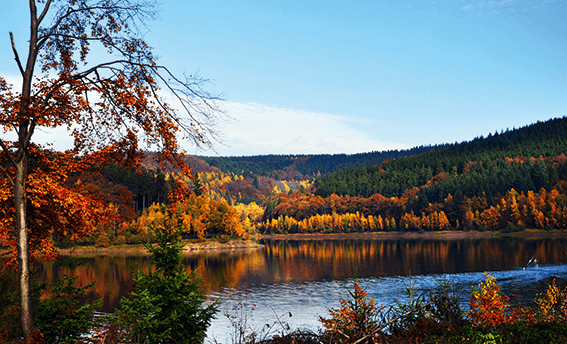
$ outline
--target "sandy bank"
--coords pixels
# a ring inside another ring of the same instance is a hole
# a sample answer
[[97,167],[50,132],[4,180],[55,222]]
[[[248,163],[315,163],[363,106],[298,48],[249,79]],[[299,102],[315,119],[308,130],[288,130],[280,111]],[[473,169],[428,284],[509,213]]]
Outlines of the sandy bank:
[[[264,247],[255,240],[233,240],[225,242],[220,242],[210,240],[212,241],[194,242],[187,242],[184,247],[183,255],[186,255],[202,253],[209,253],[232,252],[243,250],[254,250],[262,248]],[[149,253],[142,244],[138,244],[136,245],[125,245],[105,247],[97,247],[91,246],[81,247],[77,247],[73,249],[59,249],[59,253],[64,256],[72,255],[77,256],[113,255],[149,255]]]

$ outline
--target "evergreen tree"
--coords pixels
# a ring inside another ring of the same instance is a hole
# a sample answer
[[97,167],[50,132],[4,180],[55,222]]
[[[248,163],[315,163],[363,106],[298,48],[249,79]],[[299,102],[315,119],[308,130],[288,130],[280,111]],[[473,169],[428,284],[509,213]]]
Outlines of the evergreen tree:
[[131,340],[135,342],[168,344],[186,343],[190,344],[203,343],[206,335],[206,331],[218,309],[216,302],[204,307],[205,297],[199,285],[200,278],[196,272],[187,273],[182,263],[183,244],[180,240],[182,232],[171,217],[161,225],[151,226],[156,238],[157,245],[146,244],[146,248],[152,255],[152,262],[155,269],[147,273],[138,272],[135,289],[128,297],[121,300],[122,307],[119,311],[119,323],[126,329]]

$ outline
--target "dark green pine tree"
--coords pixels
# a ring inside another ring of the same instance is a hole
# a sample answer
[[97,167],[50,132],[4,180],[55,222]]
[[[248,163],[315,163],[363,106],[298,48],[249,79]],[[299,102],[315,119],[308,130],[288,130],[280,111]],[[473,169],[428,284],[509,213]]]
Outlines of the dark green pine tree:
[[132,342],[149,343],[174,344],[183,343],[192,344],[204,342],[207,328],[218,310],[217,302],[204,306],[205,297],[199,285],[200,277],[195,271],[187,273],[182,263],[183,244],[180,240],[182,234],[171,218],[162,225],[151,228],[155,235],[157,244],[153,245],[149,244],[145,246],[152,255],[152,263],[155,268],[148,273],[138,272],[138,276],[134,280],[136,284],[135,288],[128,297],[121,300],[121,308],[118,312],[118,324],[127,330],[129,338]]

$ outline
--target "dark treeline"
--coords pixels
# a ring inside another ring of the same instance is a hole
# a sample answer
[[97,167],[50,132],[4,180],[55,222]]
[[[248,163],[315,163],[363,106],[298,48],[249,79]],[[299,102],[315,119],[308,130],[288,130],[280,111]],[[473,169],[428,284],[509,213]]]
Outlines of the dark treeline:
[[489,200],[498,193],[502,194],[513,188],[519,192],[531,190],[538,190],[542,187],[548,188],[561,180],[567,179],[564,154],[567,150],[567,117],[537,123],[515,130],[492,134],[485,138],[479,137],[469,142],[457,143],[436,148],[429,152],[417,156],[402,158],[379,164],[345,169],[330,175],[320,177],[314,182],[317,189],[316,194],[326,198],[332,194],[365,197],[369,197],[376,193],[389,197],[399,197],[412,188],[426,186],[420,193],[425,202],[440,202],[449,194],[455,194],[457,190],[470,197],[485,195]]
[[199,157],[212,166],[216,167],[225,172],[246,175],[252,173],[258,175],[270,175],[273,171],[291,169],[305,176],[314,176],[319,174],[323,175],[352,167],[376,164],[405,157],[418,155],[429,151],[443,147],[443,145],[427,146],[422,146],[406,150],[394,150],[353,154],[331,154],[309,155],[267,155],[232,157]]
[[143,170],[139,172],[114,164],[111,164],[103,168],[102,175],[110,182],[126,186],[134,195],[134,204],[133,206],[135,210],[141,210],[149,206],[153,203],[167,202],[167,194],[171,186],[166,180],[166,175],[160,170]]

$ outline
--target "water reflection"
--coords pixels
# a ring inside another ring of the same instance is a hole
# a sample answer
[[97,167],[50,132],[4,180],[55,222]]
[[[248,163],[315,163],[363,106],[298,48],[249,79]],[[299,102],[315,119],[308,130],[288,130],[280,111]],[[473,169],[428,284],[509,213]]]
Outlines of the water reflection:
[[[225,290],[237,289],[242,290],[266,286],[294,283],[306,283],[340,281],[355,278],[361,279],[393,276],[453,274],[471,272],[515,270],[520,269],[534,256],[542,265],[561,264],[567,262],[567,241],[563,239],[490,238],[469,240],[276,240],[264,241],[265,247],[261,250],[211,254],[194,254],[183,257],[187,271],[198,269],[203,278],[202,285],[208,293],[221,293]],[[118,306],[120,298],[133,288],[132,280],[138,270],[146,273],[149,269],[149,256],[97,255],[76,257],[85,264],[72,271],[60,267],[55,263],[44,263],[39,276],[53,282],[61,272],[78,277],[78,286],[97,281],[89,294],[89,299],[102,299],[104,303],[102,311],[110,312]]]

